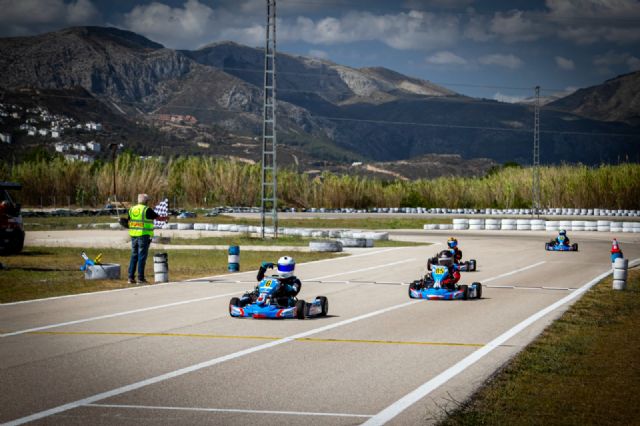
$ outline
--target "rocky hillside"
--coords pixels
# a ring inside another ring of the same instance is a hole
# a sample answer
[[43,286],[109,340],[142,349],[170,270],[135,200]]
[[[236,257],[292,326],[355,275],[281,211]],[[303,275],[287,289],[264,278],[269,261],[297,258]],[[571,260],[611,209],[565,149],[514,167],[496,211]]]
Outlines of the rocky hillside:
[[568,96],[549,104],[549,108],[554,108],[597,120],[626,122],[636,126],[640,126],[640,70],[605,81],[603,84],[579,90]]
[[[427,81],[406,76],[384,68],[353,68],[327,61],[279,52],[277,58],[278,118],[278,141],[289,149],[292,159],[305,159],[308,164],[331,161],[349,164],[354,161],[381,162],[403,161],[431,154],[458,156],[462,159],[487,158],[493,161],[530,163],[533,113],[531,107],[465,97]],[[134,33],[113,28],[77,27],[37,36],[0,39],[0,90],[17,91],[25,87],[64,90],[82,89],[131,123],[148,122],[157,114],[192,115],[199,124],[189,131],[198,134],[211,127],[252,140],[262,134],[263,51],[229,42],[211,44],[195,51],[172,50]],[[591,164],[620,161],[621,157],[640,162],[640,129],[629,124],[635,122],[630,111],[637,110],[638,89],[624,83],[607,85],[619,94],[596,114],[596,101],[587,102],[588,97],[559,100],[541,113],[541,159],[543,163],[576,162]],[[214,138],[201,144],[211,147],[202,153],[220,152],[215,147],[225,142]],[[160,145],[151,143],[145,151],[154,152]],[[176,126],[163,126],[172,132]]]

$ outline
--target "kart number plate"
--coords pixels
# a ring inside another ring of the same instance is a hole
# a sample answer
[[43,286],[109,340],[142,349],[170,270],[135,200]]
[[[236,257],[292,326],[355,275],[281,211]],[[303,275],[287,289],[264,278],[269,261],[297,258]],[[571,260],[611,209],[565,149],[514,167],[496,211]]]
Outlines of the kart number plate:
[[435,273],[438,274],[444,274],[445,270],[445,268],[441,266],[437,266],[436,268],[435,266]]

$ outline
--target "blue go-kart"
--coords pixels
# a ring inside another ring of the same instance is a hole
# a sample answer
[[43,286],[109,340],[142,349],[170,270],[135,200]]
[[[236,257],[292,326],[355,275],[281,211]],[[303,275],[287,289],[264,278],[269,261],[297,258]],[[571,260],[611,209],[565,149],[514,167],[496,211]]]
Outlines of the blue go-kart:
[[258,285],[257,297],[255,292],[247,292],[241,298],[235,297],[231,298],[229,305],[229,314],[233,317],[244,317],[277,319],[292,318],[303,319],[307,317],[315,317],[326,316],[328,312],[328,299],[323,296],[316,297],[313,302],[308,303],[303,300],[299,300],[294,297],[274,297],[281,285],[282,285],[277,276],[265,277]]
[[[470,260],[458,263],[459,271],[474,272],[477,270],[477,261],[474,259],[470,259]],[[430,270],[432,266],[438,264],[438,259],[437,255],[427,260],[427,269]]]
[[553,241],[545,243],[545,250],[548,251],[578,251],[578,244],[574,243],[570,245],[566,245],[562,243],[557,243],[557,241],[553,240]]
[[441,300],[472,299],[480,299],[482,295],[482,286],[480,282],[475,282],[470,285],[444,285],[443,283],[449,275],[448,267],[442,265],[432,265],[428,275],[422,279],[414,281],[409,285],[408,294],[410,298],[415,299]]

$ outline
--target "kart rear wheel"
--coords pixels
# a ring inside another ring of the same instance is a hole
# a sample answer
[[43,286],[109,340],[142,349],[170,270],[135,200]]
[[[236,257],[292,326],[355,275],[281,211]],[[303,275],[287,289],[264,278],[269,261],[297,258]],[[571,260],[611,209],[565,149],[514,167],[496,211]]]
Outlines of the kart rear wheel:
[[460,288],[463,292],[463,300],[468,300],[469,296],[469,290],[468,285],[461,285]]
[[572,246],[572,247],[574,251],[578,251],[578,244],[576,243],[575,242]]
[[474,283],[474,284],[476,288],[476,297],[477,299],[481,299],[482,297],[482,284],[478,282]]
[[408,290],[408,294],[411,299],[411,294],[412,290],[419,290],[421,287],[421,282],[420,280],[416,280],[409,284]]
[[474,271],[475,273],[476,269],[476,261],[475,259],[472,259],[468,262],[470,262],[470,267],[471,267],[470,271]]
[[232,305],[233,306],[237,307],[240,306],[240,299],[237,297],[232,297],[229,303],[229,312],[231,316]]
[[301,320],[305,318],[306,301],[302,300],[298,300],[295,305],[296,309],[296,318]]
[[545,250],[548,251],[550,250],[550,243],[545,243]]
[[323,296],[318,296],[317,299],[319,299],[321,304],[321,311],[320,316],[326,316],[328,313],[329,303],[327,298]]

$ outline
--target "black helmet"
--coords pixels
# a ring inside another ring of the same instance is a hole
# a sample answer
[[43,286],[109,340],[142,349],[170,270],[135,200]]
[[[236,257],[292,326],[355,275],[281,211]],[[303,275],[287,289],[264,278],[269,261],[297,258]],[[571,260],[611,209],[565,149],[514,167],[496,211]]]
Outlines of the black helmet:
[[453,253],[449,250],[442,250],[438,255],[438,264],[441,265],[448,266],[452,264],[453,262]]

